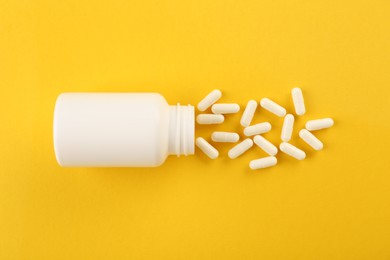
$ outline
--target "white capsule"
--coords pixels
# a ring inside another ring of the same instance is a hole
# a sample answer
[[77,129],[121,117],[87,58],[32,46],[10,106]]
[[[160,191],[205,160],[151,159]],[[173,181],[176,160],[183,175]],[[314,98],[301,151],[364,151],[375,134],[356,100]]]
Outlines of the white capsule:
[[306,129],[310,131],[323,129],[326,128],[332,127],[334,123],[333,119],[329,118],[325,118],[321,119],[311,120],[307,122],[306,123]]
[[277,164],[277,158],[273,156],[270,156],[258,159],[257,159],[250,161],[249,167],[253,170],[265,168],[273,166]]
[[230,114],[239,112],[240,108],[241,107],[237,104],[233,103],[220,103],[218,104],[214,104],[211,109],[213,113],[218,114]]
[[245,127],[249,126],[252,120],[257,107],[257,102],[254,100],[250,100],[247,104],[245,109],[242,115],[240,123],[243,127]]
[[291,114],[287,114],[284,119],[284,120],[281,133],[281,137],[282,141],[286,142],[290,141],[292,135],[294,122],[294,116]]
[[223,115],[215,114],[199,114],[196,119],[198,124],[220,124],[224,122],[224,117]]
[[216,159],[219,155],[219,152],[209,143],[203,138],[202,137],[198,137],[196,140],[196,146],[205,153],[208,157],[212,159]]
[[281,151],[287,154],[296,159],[301,160],[305,159],[306,155],[306,153],[300,149],[296,147],[291,144],[286,142],[282,142],[279,147]]
[[273,101],[267,98],[263,98],[260,102],[261,107],[262,107],[272,113],[280,117],[282,117],[286,115],[286,109],[281,106]]
[[276,155],[278,152],[278,150],[276,146],[274,145],[269,141],[262,136],[260,135],[256,135],[254,138],[254,143],[259,147],[265,152],[272,156]]
[[222,93],[220,90],[216,89],[211,92],[204,98],[199,102],[197,106],[199,111],[204,111],[210,107],[212,105],[218,100],[221,98],[222,94]]
[[251,136],[265,133],[270,131],[272,127],[270,123],[268,122],[265,122],[261,123],[250,126],[244,128],[244,135],[249,136]]
[[315,136],[312,133],[305,129],[301,129],[303,130],[300,130],[299,135],[301,138],[302,139],[315,150],[322,150],[323,148],[323,143]]
[[229,158],[234,159],[241,155],[246,151],[252,147],[253,145],[253,141],[249,138],[247,138],[229,150],[228,154]]
[[299,115],[304,115],[306,111],[305,106],[304,100],[302,92],[303,91],[299,88],[293,88],[291,92],[296,114]]
[[238,134],[233,132],[219,132],[217,131],[212,133],[211,138],[214,142],[237,142],[239,139],[240,138]]

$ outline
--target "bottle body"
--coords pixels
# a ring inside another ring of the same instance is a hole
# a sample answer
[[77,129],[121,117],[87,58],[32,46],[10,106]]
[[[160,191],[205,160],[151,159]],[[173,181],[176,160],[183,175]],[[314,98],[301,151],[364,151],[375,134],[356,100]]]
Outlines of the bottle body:
[[193,117],[193,108],[178,106],[169,106],[163,97],[156,93],[64,93],[59,96],[56,103],[53,128],[55,152],[58,163],[63,166],[126,167],[151,167],[161,165],[169,154],[193,154],[193,134],[194,130]]

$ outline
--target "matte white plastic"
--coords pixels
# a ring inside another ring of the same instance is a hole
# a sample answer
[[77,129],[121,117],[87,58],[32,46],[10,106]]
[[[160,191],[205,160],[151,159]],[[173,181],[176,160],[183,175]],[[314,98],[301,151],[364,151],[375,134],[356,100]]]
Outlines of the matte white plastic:
[[64,93],[58,97],[55,108],[53,129],[55,153],[58,163],[63,166],[146,167],[157,166],[161,165],[169,154],[181,155],[194,154],[194,106],[169,106],[163,97],[156,93]]

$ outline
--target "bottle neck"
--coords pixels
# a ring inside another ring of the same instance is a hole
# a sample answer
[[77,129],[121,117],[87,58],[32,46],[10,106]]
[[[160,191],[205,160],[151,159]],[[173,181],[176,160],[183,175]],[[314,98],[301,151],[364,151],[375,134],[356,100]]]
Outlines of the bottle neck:
[[182,155],[186,155],[194,154],[194,135],[195,131],[194,112],[194,107],[190,105],[186,106],[181,106],[179,103],[175,106],[170,106],[169,135],[169,143],[168,150],[169,154],[173,154],[178,156]]

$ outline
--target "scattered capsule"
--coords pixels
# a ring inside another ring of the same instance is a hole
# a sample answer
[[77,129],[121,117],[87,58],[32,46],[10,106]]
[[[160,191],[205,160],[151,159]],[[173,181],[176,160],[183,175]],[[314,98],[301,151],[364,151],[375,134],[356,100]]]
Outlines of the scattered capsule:
[[322,150],[323,148],[323,144],[319,139],[306,129],[302,129],[301,131],[300,129],[299,135],[301,138],[303,140],[315,150]]
[[281,133],[281,137],[282,141],[286,142],[290,141],[292,135],[294,122],[294,116],[291,114],[287,114],[284,119],[284,120]]
[[291,92],[296,114],[299,115],[304,115],[306,111],[305,106],[304,100],[302,92],[303,91],[299,88],[293,88]]
[[240,138],[238,134],[233,132],[219,132],[217,131],[212,133],[211,138],[214,142],[237,142],[239,139]]
[[216,159],[219,155],[218,149],[217,151],[209,142],[208,142],[203,138],[202,137],[198,137],[196,140],[196,146],[210,158],[212,159]]
[[265,133],[270,131],[272,127],[270,123],[268,122],[265,122],[261,123],[250,126],[244,128],[244,135],[249,136],[251,136]]
[[253,142],[252,139],[248,138],[239,143],[235,146],[229,150],[228,154],[229,158],[234,159],[241,155],[253,146]]
[[329,118],[325,118],[321,119],[311,120],[307,122],[306,123],[306,129],[310,131],[323,129],[327,128],[332,127],[334,123],[333,119]]
[[262,158],[253,160],[252,160],[249,165],[249,167],[253,170],[265,168],[275,166],[277,163],[277,158],[273,156],[270,156]]
[[250,100],[247,104],[245,109],[242,115],[240,123],[243,127],[248,127],[250,124],[252,120],[257,107],[257,102],[254,100]]
[[218,100],[221,98],[222,94],[222,93],[220,90],[216,89],[211,92],[204,98],[199,102],[197,106],[199,111],[204,111],[206,110]]
[[300,149],[296,147],[291,144],[286,142],[282,142],[279,147],[281,151],[292,157],[293,157],[296,159],[301,160],[305,159],[306,155],[306,153]]
[[259,147],[265,152],[272,156],[276,155],[278,152],[278,150],[276,146],[274,145],[269,141],[262,136],[260,135],[256,135],[254,138],[254,143]]
[[230,114],[239,112],[240,108],[241,107],[237,104],[233,103],[220,103],[218,104],[214,104],[211,109],[213,113],[218,114]]
[[260,106],[272,113],[280,117],[282,117],[286,115],[286,109],[281,106],[273,101],[267,98],[263,98],[260,102]]
[[224,122],[224,116],[219,114],[199,114],[196,119],[198,124],[220,124]]

